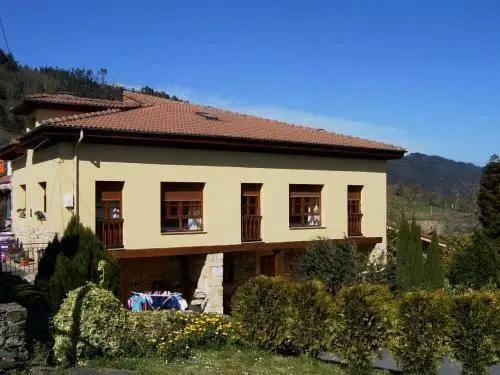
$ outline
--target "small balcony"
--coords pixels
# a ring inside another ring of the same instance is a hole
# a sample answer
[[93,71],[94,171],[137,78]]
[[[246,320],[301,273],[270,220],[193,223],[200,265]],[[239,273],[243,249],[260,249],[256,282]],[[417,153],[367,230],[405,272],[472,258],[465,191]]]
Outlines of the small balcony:
[[241,217],[241,228],[242,242],[261,241],[261,221],[262,217],[257,215],[249,215]]
[[96,222],[96,232],[99,239],[104,246],[104,247],[109,249],[114,248],[123,248],[123,219],[98,219]]
[[349,214],[348,215],[348,235],[349,237],[354,236],[362,236],[362,230],[361,226],[362,218],[363,214],[359,213],[351,213]]

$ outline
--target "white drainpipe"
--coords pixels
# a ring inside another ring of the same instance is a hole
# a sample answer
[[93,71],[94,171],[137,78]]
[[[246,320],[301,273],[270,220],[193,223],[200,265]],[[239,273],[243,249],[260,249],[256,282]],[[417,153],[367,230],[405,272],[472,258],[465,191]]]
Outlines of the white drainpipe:
[[81,129],[79,138],[75,146],[75,155],[74,157],[75,161],[74,172],[75,170],[74,183],[74,205],[75,209],[74,211],[76,216],[79,216],[79,155],[78,153],[80,145],[84,137],[84,134],[83,129]]

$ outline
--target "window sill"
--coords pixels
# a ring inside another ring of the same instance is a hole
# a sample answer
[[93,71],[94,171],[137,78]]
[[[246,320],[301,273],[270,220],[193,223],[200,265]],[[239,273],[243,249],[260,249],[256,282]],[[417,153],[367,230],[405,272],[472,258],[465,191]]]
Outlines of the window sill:
[[296,227],[289,227],[290,230],[302,230],[319,229],[326,229],[326,227],[324,226],[300,226]]
[[208,232],[204,231],[174,231],[170,232],[161,232],[161,235],[188,235],[201,234],[205,234]]
[[348,238],[356,238],[363,237],[365,236],[361,233],[357,234],[348,234]]

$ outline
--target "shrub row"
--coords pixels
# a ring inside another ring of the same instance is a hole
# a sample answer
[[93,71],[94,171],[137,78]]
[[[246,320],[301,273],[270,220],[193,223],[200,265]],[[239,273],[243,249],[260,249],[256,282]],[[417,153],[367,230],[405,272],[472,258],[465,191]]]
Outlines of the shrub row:
[[233,318],[236,336],[245,343],[280,352],[312,354],[323,349],[338,353],[347,363],[349,372],[353,374],[370,373],[371,362],[380,355],[383,349],[390,350],[398,364],[406,374],[430,374],[435,372],[443,356],[447,354],[462,363],[465,374],[486,374],[489,367],[500,361],[500,291],[469,292],[464,294],[450,296],[440,290],[431,292],[423,291],[406,293],[399,298],[394,298],[386,286],[378,285],[360,284],[343,288],[334,299],[320,284],[313,282],[293,282],[282,279],[260,276],[244,284],[237,292],[233,300]]
[[98,356],[109,356],[145,357],[160,356],[168,360],[177,357],[189,356],[193,347],[214,347],[226,344],[232,334],[232,324],[227,316],[215,314],[200,314],[176,311],[158,311],[132,312],[125,309],[117,298],[108,290],[100,288],[93,284],[88,284],[70,292],[54,319],[54,353],[57,360],[64,366],[74,365],[77,361]]
[[272,278],[264,276],[260,276],[248,281],[238,289],[232,300],[233,319],[236,323],[235,327],[237,339],[245,344],[258,346],[270,350],[290,354],[313,353],[325,348],[331,335],[325,329],[333,319],[333,301],[331,296],[326,290],[322,283],[317,281],[297,282],[292,282],[282,278]]

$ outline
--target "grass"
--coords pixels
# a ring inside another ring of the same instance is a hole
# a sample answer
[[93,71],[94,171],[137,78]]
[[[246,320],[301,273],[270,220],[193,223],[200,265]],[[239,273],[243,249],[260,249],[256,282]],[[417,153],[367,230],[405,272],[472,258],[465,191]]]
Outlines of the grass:
[[[183,375],[215,374],[226,375],[281,375],[345,375],[344,370],[338,365],[326,363],[311,358],[299,357],[286,357],[260,350],[229,347],[221,350],[207,350],[195,351],[192,358],[165,363],[165,360],[140,358],[105,360],[107,359],[98,359],[87,362],[86,366],[93,368],[126,369],[135,371],[139,374],[150,375],[168,374]],[[384,375],[389,373],[381,371],[373,371],[378,375]]]

